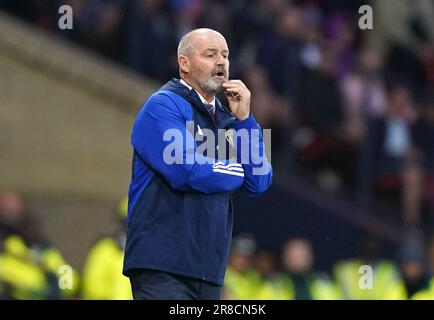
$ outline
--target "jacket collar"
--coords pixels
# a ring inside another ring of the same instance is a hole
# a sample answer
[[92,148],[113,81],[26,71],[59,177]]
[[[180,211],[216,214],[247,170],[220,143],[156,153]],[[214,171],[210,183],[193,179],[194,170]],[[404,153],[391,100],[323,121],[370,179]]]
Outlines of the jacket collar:
[[[180,96],[186,100],[194,107],[200,112],[201,112],[207,116],[210,117],[210,116],[196,91],[194,89],[190,89],[181,83],[179,79],[173,78],[165,84],[160,90],[165,90],[170,91]],[[226,106],[222,104],[220,100],[216,97],[215,101],[216,113],[216,120],[218,128],[224,128],[230,124],[236,121],[236,119]]]
[[[195,90],[198,95],[200,99],[203,104],[207,104],[207,102],[203,96],[198,92]],[[180,83],[187,87],[190,90],[194,89],[186,83],[183,79],[180,79]],[[208,104],[211,104],[214,108],[215,106],[215,96],[212,101]]]

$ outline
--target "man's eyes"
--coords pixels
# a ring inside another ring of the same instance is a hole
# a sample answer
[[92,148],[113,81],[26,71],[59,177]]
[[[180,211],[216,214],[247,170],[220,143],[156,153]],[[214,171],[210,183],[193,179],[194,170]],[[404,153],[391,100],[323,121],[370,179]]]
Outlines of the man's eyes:
[[[211,58],[216,56],[216,54],[207,54],[204,56]],[[228,57],[227,55],[223,55],[223,56],[226,60]]]

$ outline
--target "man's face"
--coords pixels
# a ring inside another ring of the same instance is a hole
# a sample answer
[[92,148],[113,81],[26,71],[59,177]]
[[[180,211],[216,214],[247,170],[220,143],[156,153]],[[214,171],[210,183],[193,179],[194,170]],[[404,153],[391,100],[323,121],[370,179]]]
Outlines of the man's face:
[[307,272],[312,268],[313,260],[312,249],[309,243],[304,240],[300,239],[296,239],[287,243],[284,250],[283,255],[283,263],[286,270],[298,274],[303,274]]
[[222,84],[228,80],[229,74],[229,61],[228,59],[229,51],[225,40],[220,34],[210,32],[205,34],[197,36],[192,40],[192,48],[191,53],[188,57],[190,61],[190,70],[189,75],[190,79],[206,92],[214,94],[222,90],[223,90]]

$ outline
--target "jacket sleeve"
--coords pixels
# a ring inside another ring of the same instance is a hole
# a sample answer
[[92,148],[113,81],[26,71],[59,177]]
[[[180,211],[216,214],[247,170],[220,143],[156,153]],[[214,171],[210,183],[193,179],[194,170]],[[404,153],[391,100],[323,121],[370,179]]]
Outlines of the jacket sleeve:
[[187,129],[186,120],[176,104],[167,94],[159,92],[150,97],[139,113],[132,131],[132,144],[134,148],[149,167],[164,177],[171,187],[177,190],[189,192],[215,193],[233,191],[241,187],[244,177],[244,170],[241,164],[228,161],[215,161],[196,152],[197,146],[192,134]]
[[233,129],[235,130],[234,141],[236,143],[237,161],[243,165],[245,175],[242,190],[251,196],[256,196],[266,191],[271,186],[272,180],[272,167],[267,158],[265,152],[265,147],[261,128],[251,113],[248,118],[244,120],[235,122]]

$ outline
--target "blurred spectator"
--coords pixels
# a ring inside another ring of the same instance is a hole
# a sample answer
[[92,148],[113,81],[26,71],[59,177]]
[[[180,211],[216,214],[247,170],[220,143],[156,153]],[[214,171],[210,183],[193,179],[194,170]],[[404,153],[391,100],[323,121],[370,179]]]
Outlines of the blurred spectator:
[[68,277],[71,281],[70,286],[66,283],[64,289],[60,286],[62,274],[62,267],[67,266],[66,262],[59,251],[42,238],[39,222],[33,215],[26,213],[19,225],[20,234],[11,234],[4,240],[3,249],[0,253],[0,282],[3,288],[3,295],[10,299],[60,299],[73,297],[77,293],[78,287],[78,274],[70,267],[67,269],[73,272]]
[[263,68],[256,65],[251,67],[246,71],[245,76],[246,82],[251,91],[255,92],[255,98],[252,102],[251,109],[255,114],[255,118],[259,121],[264,128],[279,128],[287,126],[289,123],[289,108],[286,104],[284,99],[275,93],[270,86],[268,82]]
[[[17,193],[10,191],[0,192],[0,271],[4,262],[4,242],[9,236],[18,232],[19,226],[23,218],[24,212],[24,206],[21,197]],[[9,299],[8,285],[7,281],[0,278],[0,299]]]
[[267,79],[264,69],[257,65],[255,65],[248,68],[244,76],[246,84],[251,92],[254,92],[255,98],[251,102],[251,109],[257,120],[263,128],[269,128],[273,131],[272,142],[272,155],[273,161],[279,161],[284,148],[287,147],[289,139],[288,134],[291,118],[290,113],[290,109],[286,101],[280,96],[273,91]]
[[253,269],[252,261],[256,248],[256,242],[253,237],[247,234],[240,234],[238,237],[234,238],[228,266],[226,273],[223,291],[222,295],[223,299],[237,300],[254,299],[260,284],[260,279],[257,271]]
[[370,188],[371,178],[369,175],[370,166],[369,151],[371,147],[368,138],[369,134],[367,127],[367,123],[376,119],[384,116],[386,101],[385,85],[382,72],[382,62],[377,50],[370,48],[359,52],[356,63],[351,71],[342,77],[339,81],[339,85],[342,97],[344,109],[343,139],[354,148],[354,161],[358,164],[352,168],[355,172],[349,173],[356,177],[356,180],[351,180],[349,184],[356,190],[359,203],[369,203],[371,196]]
[[[381,258],[381,250],[379,241],[373,237],[365,237],[360,240],[359,256],[355,258],[346,260],[338,261],[334,267],[334,275],[342,293],[344,299],[355,300],[395,300],[406,299],[405,289],[399,276],[399,272],[393,262]],[[372,279],[368,279],[367,283],[373,284],[371,287],[364,287],[359,284],[362,276],[368,277],[372,276]],[[367,272],[364,274],[364,270],[359,269],[363,266],[371,267],[372,273]]]
[[428,0],[409,1],[405,0],[399,0],[395,1],[393,7],[386,1],[376,0],[372,0],[373,11],[375,12],[374,17],[375,32],[369,34],[370,44],[376,47],[384,53],[392,46],[397,43],[402,46],[409,48],[417,48],[421,40],[420,35],[421,31],[428,35],[434,34],[434,20],[431,18],[434,11],[434,5],[432,1]]
[[[311,68],[305,68],[300,76],[298,89],[295,102],[295,106],[300,118],[301,123],[310,126],[316,131],[332,135],[338,133],[342,124],[342,103],[337,83],[332,74],[333,69],[332,67],[334,59],[336,58],[330,48],[324,48],[321,52],[321,58],[316,65]],[[312,92],[316,93],[314,96]]]
[[259,276],[259,280],[258,287],[255,294],[254,298],[262,300],[287,300],[291,298],[290,293],[286,289],[284,282],[278,274],[276,270],[275,261],[272,253],[265,251],[259,251],[256,255],[254,260],[255,260],[254,266],[257,271]]
[[266,31],[258,40],[256,54],[258,63],[263,66],[267,73],[268,79],[275,90],[279,93],[291,99],[294,97],[295,90],[297,86],[301,65],[300,53],[302,45],[301,32],[301,13],[299,8],[292,6],[287,6],[282,8],[279,14],[275,29]]
[[219,0],[221,1],[205,1],[206,5],[206,9],[207,15],[202,17],[200,23],[205,27],[213,29],[218,29],[222,34],[227,35],[229,48],[233,51],[236,49],[232,46],[231,29],[231,25],[234,13],[231,9],[231,1]]
[[85,47],[96,51],[108,57],[118,61],[122,59],[124,55],[122,37],[123,39],[123,18],[126,4],[126,0],[71,0],[69,1],[74,13],[74,27],[72,31],[69,30],[70,38]]
[[128,278],[122,275],[123,259],[126,238],[125,233],[128,210],[128,199],[125,197],[119,202],[116,216],[117,228],[113,235],[103,237],[94,244],[90,250],[83,270],[82,289],[82,298],[90,300],[132,300],[132,294],[130,282]]
[[434,277],[432,280],[431,278],[430,284],[428,288],[424,290],[422,290],[414,294],[412,298],[414,300],[434,300]]
[[420,94],[419,89],[427,85],[432,77],[429,73],[430,68],[429,63],[433,58],[428,56],[433,47],[432,36],[434,29],[434,23],[432,17],[434,10],[434,3],[429,0],[419,0],[415,2],[400,0],[396,1],[395,5],[390,6],[384,1],[373,1],[373,9],[376,13],[374,21],[376,31],[369,36],[372,45],[379,49],[387,58],[386,65],[388,72],[397,76],[402,76],[407,79],[411,88],[415,93]]
[[256,40],[271,30],[278,16],[282,10],[284,10],[287,4],[287,0],[241,0],[237,1],[229,1],[231,10],[235,11],[232,21],[232,30],[238,30],[230,36],[233,42],[230,47],[240,48],[246,45],[247,42],[253,42],[256,46]]
[[434,90],[427,92],[421,102],[420,107],[420,114],[412,129],[412,135],[416,151],[421,155],[421,165],[423,172],[424,193],[423,198],[424,219],[423,221],[426,228],[431,230],[434,225]]
[[386,97],[384,79],[382,78],[381,61],[377,51],[370,49],[365,49],[359,53],[358,62],[355,66],[352,71],[342,78],[339,84],[343,100],[345,124],[344,131],[348,140],[359,144],[363,138],[365,131],[365,120],[383,116],[385,111]]
[[203,1],[199,0],[169,0],[168,4],[173,15],[176,42],[179,43],[179,42],[183,35],[194,29],[201,19],[203,14],[205,13],[205,9]]
[[430,237],[428,238],[427,249],[427,257],[429,269],[429,271],[432,277],[434,277],[434,233],[431,233]]
[[294,107],[298,124],[295,136],[304,131],[303,135],[309,137],[296,144],[298,150],[298,162],[303,168],[308,169],[320,186],[329,191],[342,191],[343,185],[348,186],[354,185],[354,173],[357,161],[357,149],[348,140],[343,131],[344,127],[344,111],[338,83],[332,74],[334,57],[333,51],[326,47],[321,52],[321,58],[313,69],[305,68],[301,74]]
[[419,300],[434,300],[434,235],[431,235],[430,239],[429,239],[427,248],[428,250],[427,254],[429,267],[429,273],[430,277],[428,287],[417,292],[412,296],[412,299]]
[[417,54],[422,63],[425,73],[426,77],[427,87],[434,91],[434,42],[427,36],[424,40],[420,47],[415,50],[417,50]]
[[355,50],[354,46],[356,42],[356,36],[355,31],[357,27],[357,24],[351,16],[345,13],[337,11],[337,12],[330,14],[325,21],[325,38],[327,44],[333,52],[335,58],[333,62],[333,66],[332,70],[334,77],[338,79],[344,76],[352,69],[355,58]]
[[14,192],[10,191],[6,191],[4,192],[0,192],[0,241],[9,235],[14,233],[18,233],[19,225],[23,219],[24,213],[24,205],[20,195]]
[[284,271],[281,280],[286,290],[287,297],[290,299],[301,300],[332,300],[340,298],[340,294],[337,288],[326,274],[317,272],[313,268],[314,260],[312,246],[306,239],[300,238],[296,238],[287,241],[284,246],[282,254],[282,260]]
[[415,241],[408,241],[400,248],[399,257],[401,277],[404,285],[406,299],[411,298],[416,292],[424,290],[428,288],[430,279],[428,270],[427,269],[427,263],[423,247]]
[[[417,114],[411,94],[408,88],[400,84],[393,84],[389,91],[388,101],[384,118],[377,119],[371,122],[369,127],[370,135],[370,145],[374,148],[373,152],[375,177],[374,183],[378,194],[382,191],[390,192],[398,189],[398,192],[402,192],[401,201],[394,210],[401,210],[403,221],[409,225],[420,225],[421,221],[421,210],[423,191],[423,173],[421,163],[421,154],[415,149],[411,131],[411,127],[415,123]],[[391,203],[396,203],[393,199]]]
[[126,44],[126,53],[127,63],[132,69],[145,74],[159,81],[164,81],[173,76],[177,75],[176,61],[176,40],[172,24],[167,11],[164,7],[165,3],[161,0],[133,0],[128,2],[129,6],[128,11],[129,17],[126,28],[127,33]]

